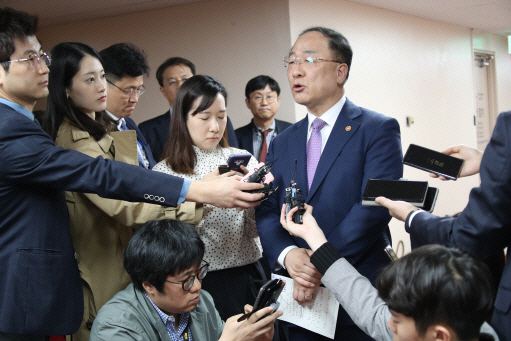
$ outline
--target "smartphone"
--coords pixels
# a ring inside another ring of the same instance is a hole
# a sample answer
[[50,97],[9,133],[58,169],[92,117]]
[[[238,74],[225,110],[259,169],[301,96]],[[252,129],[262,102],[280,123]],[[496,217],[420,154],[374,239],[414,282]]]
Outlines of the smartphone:
[[219,168],[219,173],[220,175],[226,173],[230,171],[229,166],[227,165],[219,165],[218,170]]
[[[259,291],[258,295],[253,306],[252,312],[243,315],[237,320],[240,322],[250,317],[252,313],[269,306],[275,307],[272,313],[276,312],[279,306],[279,302],[277,300],[281,293],[285,285],[285,282],[279,279],[272,279],[263,285]],[[261,319],[266,316],[268,315],[264,315]]]
[[425,201],[423,207],[421,207],[423,210],[432,213],[435,206],[439,191],[439,189],[435,187],[429,187],[427,192]]
[[392,262],[397,260],[398,258],[396,254],[391,246],[392,245],[387,245],[384,250],[391,260]]
[[249,161],[252,156],[251,154],[234,154],[230,155],[227,161],[230,170],[239,171],[237,172],[242,172],[240,167],[243,165],[243,166],[247,167]]
[[410,145],[403,159],[403,164],[423,170],[455,181],[458,178],[464,163],[464,160],[413,144]]
[[383,196],[392,200],[404,201],[408,202],[417,207],[422,207],[425,201],[428,188],[428,181],[390,180],[370,179],[367,183],[362,199],[362,205],[369,206],[379,206],[375,201],[376,197]]

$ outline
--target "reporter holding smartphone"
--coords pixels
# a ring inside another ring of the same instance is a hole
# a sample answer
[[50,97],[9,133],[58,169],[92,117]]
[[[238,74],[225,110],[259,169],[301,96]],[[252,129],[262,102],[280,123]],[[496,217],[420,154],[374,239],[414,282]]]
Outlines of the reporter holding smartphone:
[[[486,260],[492,259],[505,248],[511,249],[511,110],[500,114],[498,118],[490,141],[481,157],[481,152],[465,146],[457,146],[446,149],[444,153],[461,158],[465,160],[460,176],[469,176],[480,172],[481,185],[471,190],[468,204],[458,217],[438,217],[427,212],[419,211],[407,203],[396,201],[392,201],[382,197],[375,199],[380,204],[388,208],[391,215],[397,219],[405,222],[405,229],[410,235],[412,249],[418,246],[433,243],[447,245],[453,245],[468,251]],[[511,262],[507,261],[495,300],[492,325],[496,330],[501,340],[511,341]]]
[[[163,156],[163,160],[154,167],[154,171],[162,172],[194,181],[206,181],[220,177],[237,177],[243,174],[232,171],[219,175],[218,166],[226,163],[230,155],[249,153],[246,151],[228,146],[226,126],[227,122],[226,104],[227,92],[222,85],[209,76],[197,75],[185,81],[177,93],[170,125],[170,133]],[[203,218],[196,228],[206,246],[205,261],[209,263],[209,273],[203,284],[203,288],[211,294],[220,315],[224,320],[233,315],[243,312],[243,307],[246,302],[254,302],[259,287],[266,278],[258,261],[262,256],[262,249],[255,222],[255,213],[253,208],[243,210],[219,208],[205,204],[203,211]],[[256,159],[252,156],[246,168],[253,169],[257,164]]]

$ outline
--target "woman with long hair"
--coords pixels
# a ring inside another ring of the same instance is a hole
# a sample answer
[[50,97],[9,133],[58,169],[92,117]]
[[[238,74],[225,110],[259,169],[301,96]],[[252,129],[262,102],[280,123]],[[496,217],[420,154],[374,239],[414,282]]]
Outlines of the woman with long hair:
[[[189,223],[197,223],[201,218],[200,210],[195,215],[195,203],[186,203],[175,209],[144,203],[132,203],[120,200],[104,199],[94,194],[65,192],[70,216],[71,233],[81,276],[84,295],[84,318],[78,332],[72,336],[73,340],[89,340],[90,328],[99,309],[118,292],[123,289],[131,282],[123,266],[123,254],[134,228],[152,219],[187,217]],[[105,111],[107,98],[105,73],[98,52],[91,47],[82,43],[67,42],[59,44],[52,49],[52,61],[49,78],[49,94],[46,113],[43,119],[43,126],[58,146],[79,151],[92,157],[101,157],[138,165],[136,135],[135,131],[116,131],[115,126]]]
[[[218,166],[226,163],[230,155],[243,153],[248,155],[247,151],[229,147],[227,141],[227,115],[226,110],[227,92],[221,84],[209,76],[197,75],[185,81],[177,93],[171,119],[169,139],[166,145],[163,160],[155,166],[153,170],[189,179],[193,181],[206,181],[212,177],[219,176]],[[262,256],[262,250],[255,222],[255,213],[253,208],[243,210],[220,208],[205,204],[203,211],[203,218],[197,228],[206,248],[204,260],[209,263],[209,271],[201,286],[213,296],[218,311],[224,320],[236,314],[242,313],[244,304],[253,304],[259,284],[264,278],[262,268],[258,261]],[[258,165],[256,159],[251,157],[247,168],[252,169]],[[234,171],[221,176],[237,176]]]

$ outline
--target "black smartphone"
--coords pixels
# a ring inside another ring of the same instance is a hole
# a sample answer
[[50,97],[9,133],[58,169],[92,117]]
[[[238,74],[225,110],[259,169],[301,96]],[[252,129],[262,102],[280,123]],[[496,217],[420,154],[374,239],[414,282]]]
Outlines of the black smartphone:
[[227,161],[230,170],[239,171],[237,172],[242,172],[240,167],[243,165],[243,166],[247,167],[249,161],[252,156],[251,154],[232,154],[234,155],[230,155]]
[[421,207],[423,210],[432,213],[435,206],[439,191],[439,189],[435,187],[429,187],[427,192],[425,201],[423,207]]
[[220,175],[226,173],[230,171],[229,166],[227,165],[219,165],[218,170],[219,168],[219,173]]
[[375,201],[376,197],[383,196],[392,200],[404,201],[408,202],[417,207],[422,207],[424,204],[428,187],[428,181],[390,180],[370,179],[367,183],[362,199],[362,205],[369,206],[379,206]]
[[464,160],[413,144],[410,145],[403,159],[403,164],[423,170],[455,181],[458,178],[464,163]]
[[[259,291],[258,295],[253,306],[252,312],[243,315],[237,320],[240,322],[250,317],[254,313],[259,310],[269,306],[275,307],[272,313],[276,312],[279,306],[279,302],[277,300],[283,289],[285,285],[285,282],[279,279],[272,279],[263,285]],[[268,315],[266,315],[261,318],[263,318]]]

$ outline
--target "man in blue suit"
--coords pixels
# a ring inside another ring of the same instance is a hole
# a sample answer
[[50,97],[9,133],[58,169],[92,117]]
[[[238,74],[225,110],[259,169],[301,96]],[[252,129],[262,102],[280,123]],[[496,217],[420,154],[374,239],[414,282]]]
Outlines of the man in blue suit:
[[[405,222],[405,227],[410,236],[412,248],[427,244],[441,244],[459,247],[487,261],[494,259],[505,248],[511,249],[511,110],[500,114],[498,118],[490,141],[483,154],[474,149],[464,146],[449,147],[444,153],[466,160],[460,176],[468,176],[480,173],[481,185],[473,189],[470,194],[468,204],[458,217],[439,217],[421,210],[404,202],[395,202],[385,198],[377,198],[377,202],[389,209],[392,216]],[[495,301],[491,324],[498,334],[500,340],[511,341],[511,263],[508,258],[504,268]]]
[[83,298],[77,264],[70,234],[68,210],[64,191],[77,191],[93,193],[114,199],[145,202],[169,206],[174,206],[183,201],[205,202],[224,207],[248,207],[256,205],[250,201],[261,199],[261,194],[253,195],[240,191],[260,187],[226,178],[221,178],[202,183],[192,182],[123,163],[101,158],[93,159],[79,152],[58,148],[34,119],[32,111],[36,101],[48,96],[48,78],[50,58],[43,50],[36,36],[37,18],[9,8],[0,8],[0,251],[0,340],[45,340],[46,336],[72,334],[79,328],[83,314]]
[[131,116],[140,97],[145,91],[144,82],[144,75],[148,75],[149,71],[149,67],[144,52],[134,45],[126,43],[119,43],[102,50],[100,54],[109,86],[107,100],[107,112],[116,123],[119,130],[135,130],[137,137],[137,153],[139,161],[139,165],[145,168],[151,169],[156,163],[151,151],[150,147],[142,133],[130,116]]
[[[169,132],[170,120],[177,91],[184,81],[196,74],[196,69],[194,64],[190,61],[181,57],[171,57],[161,64],[157,69],[156,76],[158,82],[160,86],[160,90],[169,103],[170,109],[166,111],[161,115],[140,123],[139,127],[146,138],[148,142],[154,157],[157,162],[164,158],[163,154],[166,143],[169,137]],[[228,140],[229,146],[234,147],[238,147],[238,145],[232,123],[228,116],[227,120]]]
[[249,124],[235,130],[238,143],[240,149],[244,149],[251,153],[258,161],[265,162],[265,158],[267,154],[268,147],[273,139],[292,124],[288,122],[274,119],[280,105],[280,85],[272,78],[265,75],[260,75],[251,79],[247,84],[245,90],[246,101],[247,108],[253,113],[253,118]]
[[[313,27],[301,33],[285,61],[288,78],[295,101],[306,106],[308,111],[307,117],[288,128],[276,137],[270,147],[267,161],[277,160],[272,171],[278,191],[260,206],[256,212],[257,225],[265,254],[271,265],[283,266],[294,280],[294,298],[300,302],[310,301],[319,285],[321,276],[310,261],[310,252],[307,245],[301,240],[291,236],[280,226],[280,211],[284,202],[285,189],[293,178],[304,193],[305,201],[314,207],[314,214],[328,239],[337,249],[357,270],[374,283],[379,273],[390,261],[383,250],[389,242],[388,225],[391,216],[381,207],[361,206],[362,194],[369,179],[399,179],[402,175],[402,157],[399,126],[396,120],[355,105],[344,96],[344,85],[348,77],[352,56],[352,50],[346,38],[334,30],[318,27]],[[371,340],[353,322],[342,308],[340,308],[335,336],[336,340]],[[327,339],[299,327],[290,327],[290,341]]]

